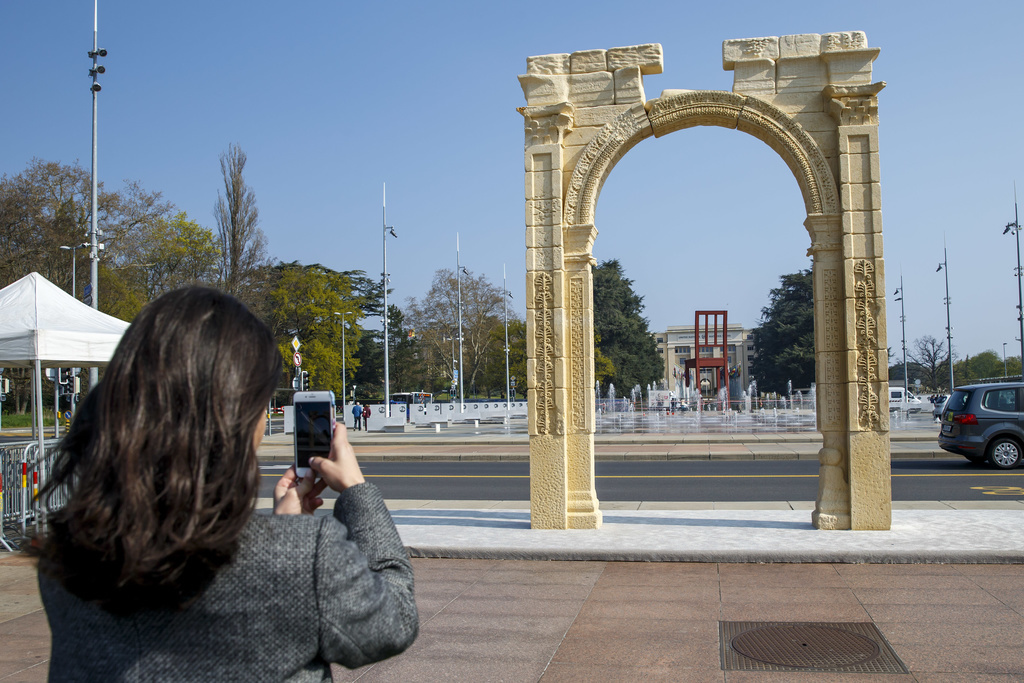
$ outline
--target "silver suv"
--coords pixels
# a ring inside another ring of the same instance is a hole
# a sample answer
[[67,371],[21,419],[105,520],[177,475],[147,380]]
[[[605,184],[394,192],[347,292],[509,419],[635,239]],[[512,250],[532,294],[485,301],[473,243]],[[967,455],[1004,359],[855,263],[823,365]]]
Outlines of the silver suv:
[[957,388],[946,402],[941,418],[941,429],[938,439],[938,445],[945,450],[959,454],[974,462],[987,461],[997,468],[1010,469],[1020,465],[1024,454],[1024,411],[1022,413],[1024,382],[973,385]]

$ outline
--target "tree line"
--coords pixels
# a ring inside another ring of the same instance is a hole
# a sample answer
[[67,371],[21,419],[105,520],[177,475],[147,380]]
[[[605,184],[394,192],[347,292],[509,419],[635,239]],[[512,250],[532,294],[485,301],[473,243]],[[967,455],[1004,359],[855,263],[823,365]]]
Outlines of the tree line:
[[[349,395],[367,401],[383,397],[383,333],[375,326],[384,313],[382,283],[360,270],[336,270],[318,263],[282,263],[269,256],[254,191],[245,181],[246,153],[234,143],[220,157],[222,184],[213,207],[214,230],[205,226],[138,182],[130,181],[115,191],[99,184],[97,221],[105,247],[98,265],[99,310],[129,322],[145,304],[166,292],[189,284],[217,287],[238,297],[273,330],[282,353],[286,383],[278,398],[287,402],[293,374],[291,339],[300,339],[303,369],[309,373],[310,386],[341,394],[343,369]],[[74,295],[81,300],[89,271],[88,249],[60,249],[84,244],[90,224],[90,178],[83,166],[35,159],[18,175],[0,177],[0,288],[34,271],[71,293],[73,272],[77,270]],[[390,391],[424,391],[449,396],[458,370],[458,284],[454,271],[439,268],[423,297],[407,299],[405,307],[387,306]],[[462,378],[468,398],[505,396],[505,314],[507,306],[509,375],[515,376],[519,398],[526,394],[526,324],[503,289],[467,270],[462,277]],[[663,365],[643,312],[643,304],[617,260],[594,267],[595,332],[597,380],[604,385],[643,386],[661,378]],[[14,385],[5,412],[24,412],[29,404],[28,371],[7,370]]]

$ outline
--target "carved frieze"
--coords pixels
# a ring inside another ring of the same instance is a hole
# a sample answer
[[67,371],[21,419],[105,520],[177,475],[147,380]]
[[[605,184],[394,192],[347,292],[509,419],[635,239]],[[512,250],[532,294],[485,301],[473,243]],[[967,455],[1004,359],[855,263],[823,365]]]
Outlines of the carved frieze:
[[570,364],[572,400],[571,411],[571,423],[574,430],[585,431],[587,427],[587,412],[589,384],[586,380],[586,368],[587,362],[585,324],[585,282],[583,277],[572,277],[570,281],[570,311],[569,309],[571,360]]
[[536,422],[538,434],[551,434],[555,409],[554,392],[554,378],[555,356],[554,339],[553,282],[551,274],[542,272],[535,275],[534,286],[535,293],[534,306],[535,325],[534,326],[537,355],[536,372]]
[[868,429],[881,429],[880,403],[878,395],[874,388],[879,379],[877,304],[875,300],[876,287],[874,262],[867,260],[859,260],[854,265],[854,296],[857,354],[858,416],[861,427]]

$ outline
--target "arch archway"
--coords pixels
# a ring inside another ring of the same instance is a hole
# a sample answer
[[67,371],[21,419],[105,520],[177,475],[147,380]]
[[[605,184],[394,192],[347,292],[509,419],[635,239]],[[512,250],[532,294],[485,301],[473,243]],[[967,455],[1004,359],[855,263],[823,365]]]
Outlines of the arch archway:
[[816,371],[819,428],[822,434],[818,495],[812,522],[820,529],[888,529],[891,517],[888,423],[886,379],[880,371],[880,359],[885,359],[884,288],[877,167],[877,94],[885,84],[870,84],[870,66],[879,51],[867,48],[862,32],[727,41],[723,50],[725,66],[737,72],[733,91],[667,91],[655,100],[643,101],[642,75],[661,71],[661,47],[650,45],[528,58],[528,74],[520,77],[529,105],[521,109],[526,121],[527,278],[528,383],[531,456],[531,521],[534,528],[597,528],[602,518],[594,487],[593,447],[594,413],[592,250],[597,233],[593,218],[602,185],[617,162],[640,141],[695,126],[710,125],[736,129],[760,139],[780,155],[795,176],[804,200],[814,273]]

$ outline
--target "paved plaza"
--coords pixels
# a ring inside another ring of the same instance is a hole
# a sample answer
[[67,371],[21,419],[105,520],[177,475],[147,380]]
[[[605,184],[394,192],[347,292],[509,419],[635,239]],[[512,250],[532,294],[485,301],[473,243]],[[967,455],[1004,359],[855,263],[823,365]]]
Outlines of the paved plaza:
[[[396,658],[354,671],[335,669],[335,681],[559,681],[564,680],[769,681],[820,680],[1019,681],[1024,675],[1024,505],[1012,499],[979,506],[935,501],[894,506],[892,531],[818,531],[809,524],[812,503],[603,503],[604,525],[597,531],[530,530],[528,502],[391,500],[389,506],[414,562],[422,632],[411,650]],[[876,627],[882,644],[892,647],[898,672],[853,673],[849,670],[735,670],[736,654],[724,632],[731,623],[805,624]],[[23,555],[0,553],[0,683],[46,680],[50,633],[39,600],[34,567]],[[671,457],[679,443],[704,448],[700,458],[810,457],[819,447],[814,434],[748,435],[744,438],[727,435],[626,435],[598,438],[611,457]],[[525,438],[497,433],[471,433],[468,427],[441,434],[352,434],[361,459],[516,459],[527,452]],[[930,457],[934,433],[893,434],[893,457]],[[290,435],[267,438],[259,456],[264,463],[290,459]]]

